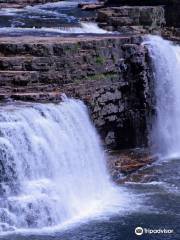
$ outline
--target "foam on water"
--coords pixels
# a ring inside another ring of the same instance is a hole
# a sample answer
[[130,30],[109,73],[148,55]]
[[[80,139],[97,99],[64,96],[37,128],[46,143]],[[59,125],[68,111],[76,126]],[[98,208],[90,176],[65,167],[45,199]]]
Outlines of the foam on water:
[[85,105],[80,101],[66,99],[60,104],[38,104],[26,106],[11,106],[1,107],[0,112],[0,164],[1,168],[0,187],[0,233],[3,234],[11,232],[39,232],[54,231],[89,218],[101,215],[105,213],[109,214],[117,212],[118,206],[120,206],[121,211],[126,211],[128,205],[131,200],[131,194],[125,192],[120,189],[117,190],[110,181],[105,165],[106,157],[101,147],[99,138],[95,130],[90,121]]

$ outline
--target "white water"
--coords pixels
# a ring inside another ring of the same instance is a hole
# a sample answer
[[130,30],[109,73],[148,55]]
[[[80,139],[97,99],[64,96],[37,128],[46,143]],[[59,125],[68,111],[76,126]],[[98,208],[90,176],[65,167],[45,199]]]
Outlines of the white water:
[[[90,22],[86,22],[80,21],[80,18],[85,15],[89,16],[88,14],[78,9],[78,3],[83,2],[75,0],[73,1],[62,1],[53,3],[39,4],[32,6],[27,6],[21,9],[17,8],[4,8],[0,9],[0,26],[1,24],[0,33],[2,35],[18,35],[29,34],[33,35],[37,34],[41,34],[45,35],[50,34],[50,35],[57,34],[55,35],[64,34],[84,34],[88,33],[99,34],[104,34],[108,32],[100,28],[96,23]],[[97,2],[93,0],[88,1],[82,1],[85,2]]]
[[105,30],[100,28],[96,23],[88,22],[90,23],[82,22],[81,22],[79,27],[66,27],[52,28],[54,27],[48,28],[44,27],[38,28],[29,28],[11,27],[4,27],[0,28],[0,33],[6,34],[15,33],[13,34],[18,33],[24,34],[27,33],[48,33],[67,34],[82,34],[86,33],[99,34],[104,34],[109,32]]
[[[113,204],[117,203],[121,205],[123,200],[123,194],[121,198],[111,183],[107,174],[105,164],[105,157],[104,152],[101,148],[99,139],[94,128],[91,123],[85,106],[81,101],[66,99],[60,104],[39,104],[24,106],[11,106],[1,107],[0,112],[0,165],[1,169],[0,188],[0,233],[19,231],[34,230],[47,229],[47,230],[59,228],[68,223],[99,214],[107,209],[110,213]],[[126,206],[131,197],[126,197]],[[115,210],[117,213],[117,207],[115,204]]]
[[156,100],[157,113],[157,117],[155,121],[152,136],[152,141],[155,143],[156,151],[160,152],[164,156],[169,156],[173,157],[180,156],[180,47],[174,45],[170,42],[159,37],[155,36],[150,36],[146,42],[151,55],[154,69],[155,86]]
[[27,6],[23,8],[1,8],[0,11],[0,16],[8,16],[15,15],[18,13],[22,13],[26,12],[31,13],[38,13],[36,14],[42,13],[45,15],[50,13],[51,14],[57,14],[58,17],[58,12],[56,11],[58,8],[63,9],[73,8],[78,6],[78,4],[83,2],[84,3],[88,2],[93,3],[98,1],[93,0],[87,1],[75,0],[73,1],[67,1],[51,2],[43,4],[39,4],[32,6]]

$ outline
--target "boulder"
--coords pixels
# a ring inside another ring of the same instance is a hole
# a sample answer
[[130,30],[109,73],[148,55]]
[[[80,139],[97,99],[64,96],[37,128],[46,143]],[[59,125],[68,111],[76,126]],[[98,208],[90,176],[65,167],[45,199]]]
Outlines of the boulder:
[[150,165],[155,161],[157,160],[157,156],[151,154],[149,150],[144,148],[140,149],[141,148],[135,148],[137,149],[132,149],[119,151],[115,152],[110,152],[107,162],[108,168],[112,177],[113,180],[117,183],[121,184],[125,182],[147,182],[151,181],[155,179],[155,175],[151,169],[143,170],[142,170],[144,166]]

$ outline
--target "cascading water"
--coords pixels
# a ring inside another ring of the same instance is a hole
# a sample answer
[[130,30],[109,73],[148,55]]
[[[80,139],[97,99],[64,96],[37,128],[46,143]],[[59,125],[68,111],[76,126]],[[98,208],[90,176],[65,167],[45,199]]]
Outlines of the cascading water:
[[180,47],[174,45],[170,42],[159,37],[155,36],[150,36],[145,43],[148,47],[151,56],[154,69],[155,89],[156,101],[157,113],[157,117],[154,124],[152,135],[152,140],[155,144],[157,149],[156,150],[164,156],[175,156],[180,155]]
[[[89,22],[90,23],[81,22],[80,24],[79,22],[79,27],[68,27],[50,28],[44,27],[37,29],[39,28],[14,28],[16,27],[10,28],[6,27],[4,28],[0,28],[0,35],[2,34],[16,36],[28,34],[32,35],[33,33],[34,35],[39,34],[53,35],[60,34],[104,34],[108,33],[106,30],[102,29],[95,23]],[[110,31],[109,33],[111,33]]]
[[15,230],[32,228],[37,229],[55,226],[69,221],[74,218],[86,216],[96,211],[100,211],[107,202],[112,201],[112,193],[114,189],[109,180],[104,161],[105,156],[100,146],[100,142],[95,130],[90,122],[85,105],[80,101],[70,99],[66,99],[60,104],[40,104],[21,106],[2,106],[0,110],[0,233]]
[[27,6],[23,8],[0,8],[0,36],[20,36],[24,35],[39,36],[50,36],[80,34],[105,34],[108,32],[102,29],[94,22],[84,22],[83,19],[91,19],[95,18],[95,13],[92,11],[82,11],[78,6],[79,3],[95,3],[97,0],[88,0],[84,1],[80,0],[75,0],[71,1],[67,1],[51,2],[44,4],[39,4],[32,6]]

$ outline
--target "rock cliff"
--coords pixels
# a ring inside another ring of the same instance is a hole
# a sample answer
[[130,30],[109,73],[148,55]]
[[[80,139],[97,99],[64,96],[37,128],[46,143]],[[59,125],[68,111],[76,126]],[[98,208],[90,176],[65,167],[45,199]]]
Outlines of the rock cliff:
[[63,38],[58,37],[44,38],[21,37],[17,38],[1,38],[0,43],[0,93],[1,99],[11,98],[16,100],[35,101],[55,101],[60,98],[60,94],[64,93],[70,96],[82,99],[88,104],[92,118],[108,147],[115,148],[130,148],[143,146],[147,144],[148,118],[152,111],[151,93],[152,87],[151,73],[148,63],[148,55],[146,49],[141,44],[142,39],[139,36],[133,37],[107,36],[95,37]]

